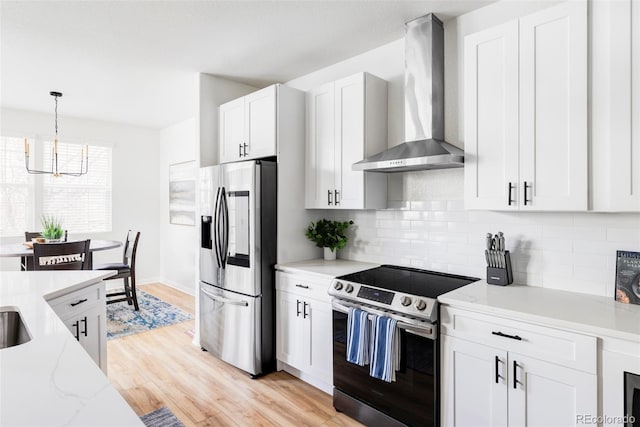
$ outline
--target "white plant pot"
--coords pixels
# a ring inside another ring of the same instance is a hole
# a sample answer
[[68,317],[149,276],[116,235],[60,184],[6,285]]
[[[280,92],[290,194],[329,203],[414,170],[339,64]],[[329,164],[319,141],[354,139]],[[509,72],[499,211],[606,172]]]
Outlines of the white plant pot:
[[323,248],[324,252],[324,260],[334,260],[336,259],[337,249],[335,251],[331,251],[331,249],[327,247],[325,247]]

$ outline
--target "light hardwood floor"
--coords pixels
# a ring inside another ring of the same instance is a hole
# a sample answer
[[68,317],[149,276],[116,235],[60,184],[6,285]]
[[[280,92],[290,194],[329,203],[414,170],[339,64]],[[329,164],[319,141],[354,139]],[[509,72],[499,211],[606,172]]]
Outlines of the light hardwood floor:
[[[253,380],[245,373],[223,362],[192,344],[192,337],[188,334],[194,330],[194,320],[108,341],[108,377],[138,415],[142,415],[166,405],[186,426],[358,426],[357,422],[334,410],[330,396],[282,371]],[[161,284],[146,284],[139,288],[194,315],[194,297]]]

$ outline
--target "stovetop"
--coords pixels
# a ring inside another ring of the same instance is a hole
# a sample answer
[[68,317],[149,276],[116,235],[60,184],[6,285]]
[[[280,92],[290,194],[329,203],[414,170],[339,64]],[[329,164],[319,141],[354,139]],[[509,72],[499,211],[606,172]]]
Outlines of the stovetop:
[[428,320],[432,322],[437,321],[437,305],[436,300],[438,296],[478,280],[477,278],[391,265],[384,265],[375,268],[337,277],[333,282],[328,292],[333,297],[349,304],[366,310],[367,306],[406,316]]
[[468,277],[412,268],[389,265],[382,265],[382,266],[338,277],[338,279],[411,295],[433,298],[478,280],[477,278]]

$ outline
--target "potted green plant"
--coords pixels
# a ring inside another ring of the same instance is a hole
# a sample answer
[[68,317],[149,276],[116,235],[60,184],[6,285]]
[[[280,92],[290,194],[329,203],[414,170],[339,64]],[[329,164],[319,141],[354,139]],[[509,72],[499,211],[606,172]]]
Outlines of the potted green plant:
[[52,215],[43,215],[41,219],[41,223],[43,228],[42,235],[46,240],[46,242],[56,242],[60,241],[63,236],[64,232],[59,219]]
[[307,229],[305,235],[319,247],[324,248],[324,259],[328,260],[332,260],[336,259],[336,250],[344,248],[349,238],[344,234],[349,226],[353,224],[353,221],[338,221],[322,219],[316,222],[312,222]]

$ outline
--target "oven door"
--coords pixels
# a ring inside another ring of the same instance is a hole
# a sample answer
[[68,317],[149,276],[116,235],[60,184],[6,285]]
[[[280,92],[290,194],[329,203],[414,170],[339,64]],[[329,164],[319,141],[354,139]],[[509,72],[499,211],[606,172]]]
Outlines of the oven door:
[[[333,361],[334,387],[341,392],[405,424],[413,426],[436,426],[438,406],[436,358],[438,354],[436,324],[429,324],[422,330],[418,327],[407,327],[399,322],[398,331],[400,335],[400,350],[401,354],[399,370],[396,374],[396,381],[389,383],[369,376],[369,365],[359,366],[346,361],[347,323],[347,315],[344,304],[333,302]],[[361,308],[373,312],[366,307]]]

